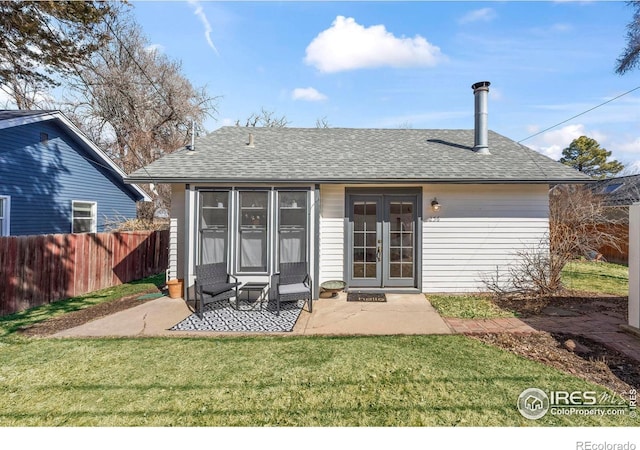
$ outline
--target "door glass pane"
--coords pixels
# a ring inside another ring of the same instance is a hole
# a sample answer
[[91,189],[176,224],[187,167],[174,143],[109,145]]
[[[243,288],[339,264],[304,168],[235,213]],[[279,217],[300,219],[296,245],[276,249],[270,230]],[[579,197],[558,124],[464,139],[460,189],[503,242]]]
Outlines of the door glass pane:
[[366,278],[376,278],[377,276],[377,264],[366,264],[365,275]]
[[377,246],[378,214],[376,202],[358,201],[353,203],[353,216],[354,220],[352,240],[353,244],[353,278],[377,278]]
[[410,201],[394,201],[389,203],[389,226],[390,230],[389,239],[389,246],[388,265],[390,278],[413,278],[414,235],[413,231],[414,225],[414,202]]
[[390,266],[390,277],[394,278],[398,278],[402,277],[402,265],[397,263],[391,263]]
[[240,218],[239,229],[239,268],[240,272],[267,272],[267,266],[268,207],[268,192],[239,192],[240,209],[239,214]]
[[228,246],[229,198],[229,191],[217,191],[215,192],[200,192],[200,216],[199,221],[200,243],[200,262],[203,264],[225,262],[227,261]]

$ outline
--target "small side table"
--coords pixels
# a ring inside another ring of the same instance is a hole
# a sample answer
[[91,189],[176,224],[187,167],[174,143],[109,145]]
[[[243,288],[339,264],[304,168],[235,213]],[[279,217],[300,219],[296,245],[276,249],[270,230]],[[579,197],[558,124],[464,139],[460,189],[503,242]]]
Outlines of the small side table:
[[[260,299],[260,293],[256,300],[252,302],[250,292],[255,292],[262,293],[267,286],[268,288],[268,283],[262,282],[249,282],[244,284],[240,287],[239,296],[240,298],[236,298],[235,306],[230,302],[231,305],[234,309],[242,311],[250,311],[258,309],[262,309],[263,300]],[[252,306],[245,308],[240,307],[244,304]],[[242,294],[246,292],[246,298],[242,300]],[[258,304],[258,308],[256,308],[256,304]]]

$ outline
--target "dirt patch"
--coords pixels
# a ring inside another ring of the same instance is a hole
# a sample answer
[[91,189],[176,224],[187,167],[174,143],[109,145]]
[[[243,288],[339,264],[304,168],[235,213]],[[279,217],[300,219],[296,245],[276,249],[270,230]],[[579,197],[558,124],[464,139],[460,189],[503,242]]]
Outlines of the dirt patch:
[[[640,367],[638,363],[622,354],[596,342],[580,336],[542,332],[533,334],[512,334],[508,333],[473,335],[471,337],[557,369],[583,379],[606,387],[618,394],[627,393],[631,388],[640,389]],[[586,354],[573,353],[564,347],[564,343],[570,339],[589,350]]]
[[[640,389],[640,363],[624,354],[583,336],[561,333],[542,332],[534,334],[492,334],[478,335],[472,336],[487,343],[504,349],[606,387],[618,393],[626,392],[631,388]],[[539,316],[578,316],[595,313],[627,318],[628,298],[615,296],[576,291],[568,291],[558,296],[542,298],[494,299],[494,303],[501,308],[515,312],[518,316],[524,319]],[[573,341],[572,345],[565,345],[568,340]],[[571,352],[567,347],[576,349]]]
[[540,315],[547,308],[556,308],[563,309],[580,314],[584,314],[594,312],[605,312],[621,314],[626,317],[628,306],[628,298],[617,296],[577,291],[567,291],[559,295],[551,297],[531,298],[493,299],[492,301],[499,307],[513,312],[524,318]]
[[146,294],[162,293],[158,290],[150,290],[147,292],[143,292],[108,302],[99,304],[80,310],[67,313],[32,325],[18,331],[19,334],[31,337],[45,337],[89,322],[142,304],[155,299],[156,297],[146,297]]

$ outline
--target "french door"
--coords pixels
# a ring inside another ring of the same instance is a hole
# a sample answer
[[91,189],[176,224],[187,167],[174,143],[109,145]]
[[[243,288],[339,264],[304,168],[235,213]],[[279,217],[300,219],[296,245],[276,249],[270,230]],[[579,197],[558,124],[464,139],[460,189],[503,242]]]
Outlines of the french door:
[[380,194],[378,195],[349,195],[347,238],[348,256],[347,281],[350,287],[416,287],[416,245],[417,195],[388,195]]

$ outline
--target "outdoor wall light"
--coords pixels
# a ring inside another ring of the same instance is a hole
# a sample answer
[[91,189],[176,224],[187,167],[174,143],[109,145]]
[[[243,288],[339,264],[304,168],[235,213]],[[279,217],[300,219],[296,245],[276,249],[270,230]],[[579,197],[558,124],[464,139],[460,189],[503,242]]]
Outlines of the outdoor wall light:
[[431,203],[432,210],[437,212],[438,211],[440,210],[441,206],[441,204],[436,200],[438,199],[434,198]]

